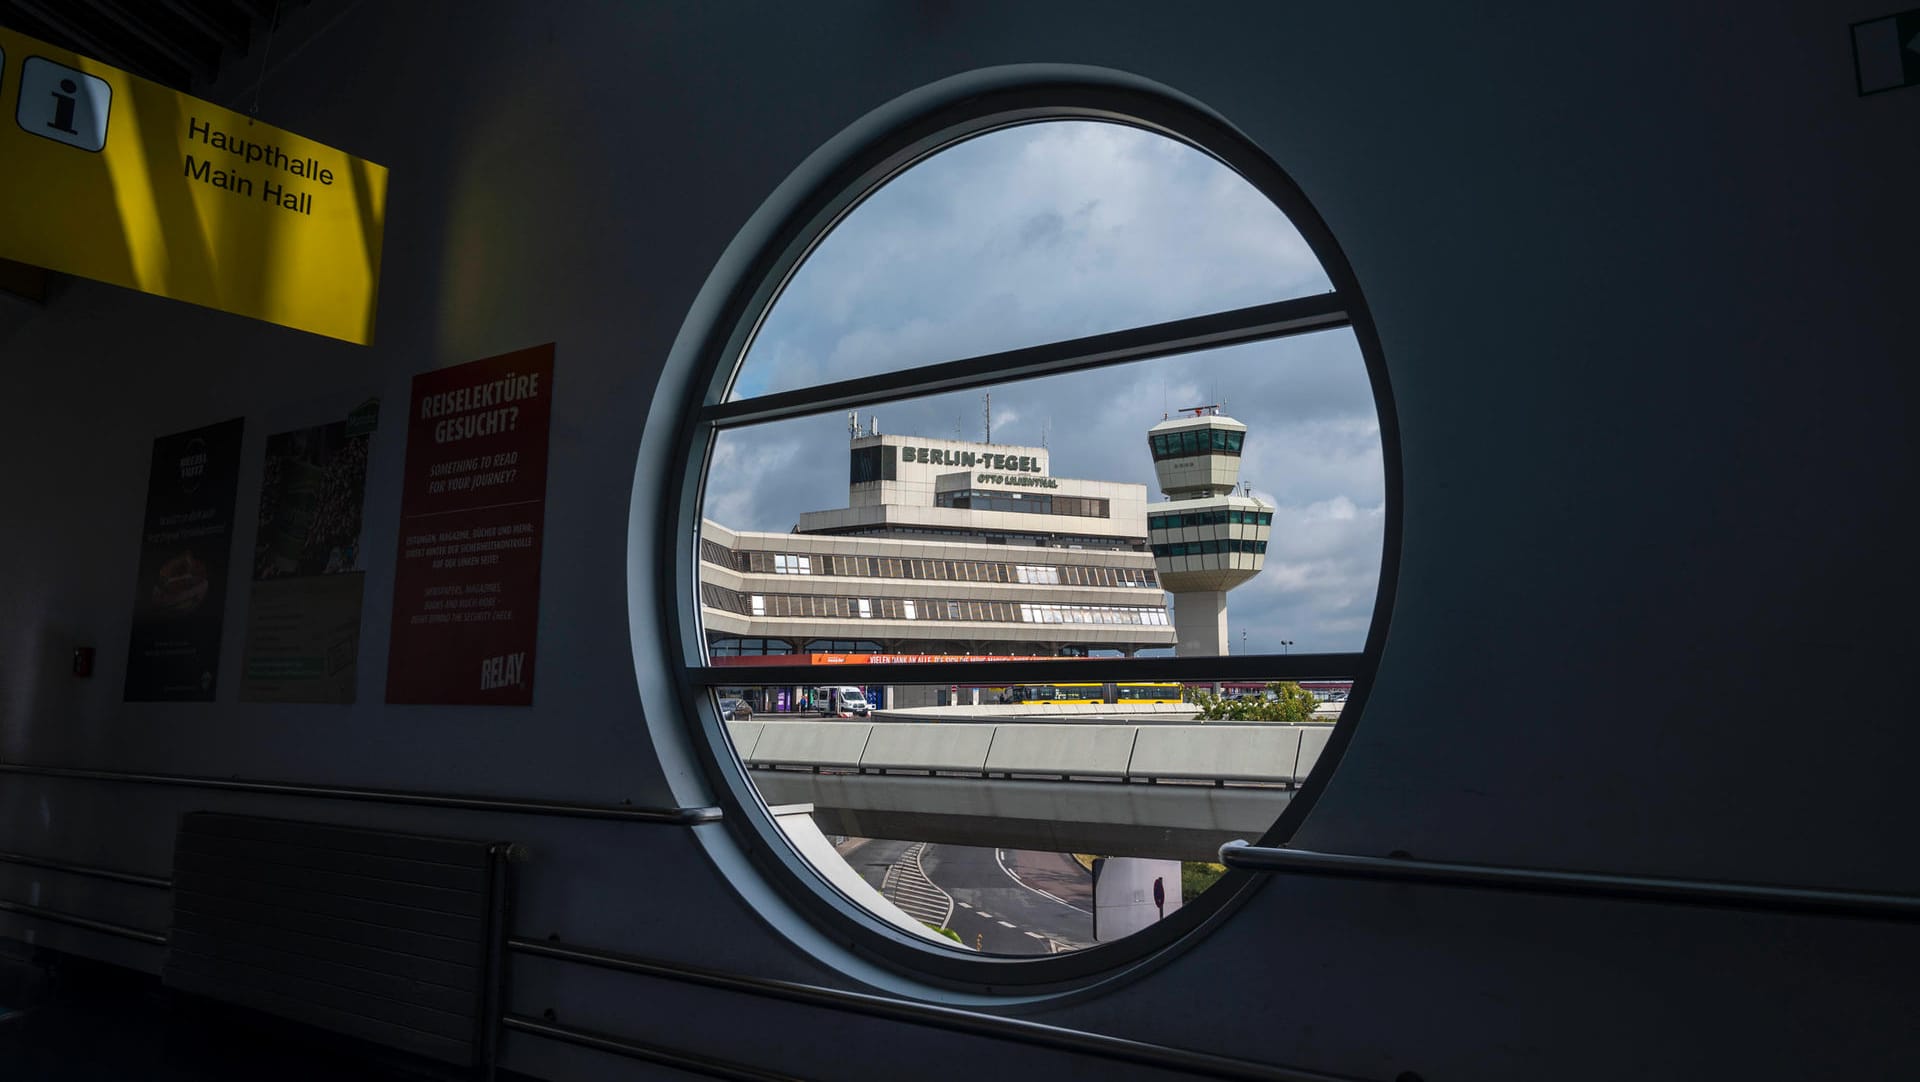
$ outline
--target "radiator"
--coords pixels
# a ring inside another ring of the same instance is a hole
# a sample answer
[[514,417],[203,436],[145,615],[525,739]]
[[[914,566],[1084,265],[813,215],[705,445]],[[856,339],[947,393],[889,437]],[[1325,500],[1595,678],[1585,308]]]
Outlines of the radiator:
[[490,1060],[500,1011],[498,986],[505,921],[507,847],[499,843],[402,834],[305,822],[198,812],[181,817],[174,859],[174,908],[163,982],[179,989],[451,1063],[474,1067]]

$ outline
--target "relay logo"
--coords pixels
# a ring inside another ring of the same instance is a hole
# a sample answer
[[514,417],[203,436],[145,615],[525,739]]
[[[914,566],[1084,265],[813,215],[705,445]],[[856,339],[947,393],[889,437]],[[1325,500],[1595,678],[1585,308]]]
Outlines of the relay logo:
[[480,670],[480,687],[482,691],[506,687],[519,687],[522,683],[526,653],[519,652],[482,659]]
[[23,62],[16,121],[23,130],[86,151],[97,152],[104,148],[111,104],[111,88],[105,80],[39,57],[29,57]]

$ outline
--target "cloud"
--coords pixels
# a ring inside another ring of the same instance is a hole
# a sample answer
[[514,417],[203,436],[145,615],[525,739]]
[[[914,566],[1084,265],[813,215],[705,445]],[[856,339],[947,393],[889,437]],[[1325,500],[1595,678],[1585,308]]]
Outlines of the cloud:
[[1061,122],[1026,126],[974,138],[919,164],[870,196],[817,246],[782,294],[742,368],[741,394],[756,394],[1011,348],[1326,291],[1330,285],[1296,228],[1248,183],[1199,152],[1158,135],[1111,123]]
[[[770,312],[743,368],[735,395],[758,394],[1323,291],[1327,280],[1291,223],[1241,178],[1183,144],[1122,126],[1079,122],[1031,125],[970,140],[908,171],[852,212],[809,258]],[[1385,516],[1380,429],[1365,369],[1351,331],[1339,330],[991,387],[995,443],[1048,446],[1055,476],[1141,483],[1157,498],[1145,431],[1171,411],[1218,402],[1250,428],[1241,477],[1278,509],[1265,572],[1228,596],[1235,650],[1244,626],[1251,649],[1358,650],[1371,617]],[[732,528],[787,531],[802,512],[846,505],[846,418],[837,414],[723,432],[711,465],[705,513]],[[980,391],[889,402],[874,409],[884,432],[977,440],[985,435]]]
[[1383,538],[1384,502],[1363,507],[1342,496],[1302,506],[1277,506],[1266,563],[1261,574],[1229,596],[1229,620],[1232,630],[1248,629],[1248,647],[1256,652],[1279,652],[1281,640],[1293,640],[1293,649],[1303,652],[1357,651],[1362,647],[1375,603]]

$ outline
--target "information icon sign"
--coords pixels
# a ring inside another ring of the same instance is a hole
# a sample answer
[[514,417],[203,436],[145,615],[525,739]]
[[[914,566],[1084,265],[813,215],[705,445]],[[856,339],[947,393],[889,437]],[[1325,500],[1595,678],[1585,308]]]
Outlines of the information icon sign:
[[87,151],[98,152],[105,146],[111,100],[111,88],[105,80],[39,57],[28,57],[23,61],[16,118],[22,130]]

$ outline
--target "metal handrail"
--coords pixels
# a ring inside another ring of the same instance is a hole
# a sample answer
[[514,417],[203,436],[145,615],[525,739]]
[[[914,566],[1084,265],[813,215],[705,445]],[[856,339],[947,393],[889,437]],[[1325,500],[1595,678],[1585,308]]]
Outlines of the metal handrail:
[[666,1049],[618,1037],[514,1014],[506,1014],[500,1020],[503,1028],[609,1053],[682,1071],[741,1082],[799,1082],[797,1076],[762,1070],[733,1062],[682,1051]]
[[1679,879],[1360,856],[1256,846],[1238,840],[1221,846],[1220,860],[1230,868],[1352,880],[1367,880],[1592,898],[1599,898],[1849,918],[1906,921],[1920,920],[1920,897],[1747,883]]
[[4,851],[0,851],[0,863],[5,863],[42,868],[68,874],[95,878],[160,889],[170,889],[172,885],[171,879],[121,871],[102,867],[55,860],[31,855]]
[[38,906],[4,900],[0,900],[0,912],[7,912],[134,940],[154,945],[164,946],[169,942],[166,934],[143,930],[124,925],[82,917]]
[[[1187,1076],[1225,1079],[1237,1082],[1355,1082],[1347,1077],[1295,1069],[963,1009],[781,980],[729,973],[684,964],[645,959],[620,953],[516,937],[508,939],[508,949],[516,953],[876,1017],[1167,1070]],[[509,1028],[523,1028],[509,1018]]]
[[420,792],[243,779],[111,771],[0,762],[0,773],[269,794],[275,795],[520,814],[542,815],[688,826],[717,822],[724,814],[719,807],[658,808]]
[[785,420],[940,393],[948,393],[1057,373],[1081,371],[1322,331],[1351,325],[1351,302],[1341,293],[1328,292],[944,362],[885,371],[849,379],[710,405],[703,408],[698,419],[722,428]]

